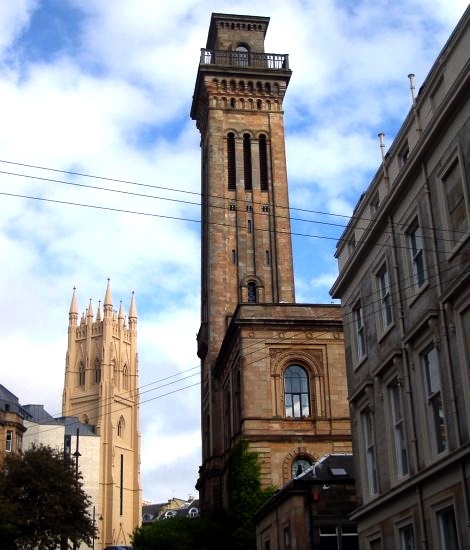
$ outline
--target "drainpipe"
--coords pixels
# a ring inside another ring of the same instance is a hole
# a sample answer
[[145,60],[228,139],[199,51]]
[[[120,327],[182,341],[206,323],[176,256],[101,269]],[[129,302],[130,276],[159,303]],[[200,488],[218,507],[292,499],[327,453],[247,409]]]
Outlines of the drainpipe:
[[389,215],[389,225],[391,230],[392,244],[392,256],[393,266],[396,283],[396,293],[398,305],[398,321],[401,341],[402,341],[403,370],[404,380],[403,382],[407,406],[409,410],[411,438],[414,471],[418,471],[419,457],[419,450],[417,440],[415,418],[412,395],[410,377],[410,368],[414,368],[414,364],[409,359],[409,351],[407,346],[403,343],[406,334],[404,318],[404,306],[402,294],[400,286],[400,268],[397,257],[395,226],[394,228],[393,218]]
[[418,503],[418,509],[419,521],[422,528],[421,530],[422,534],[421,541],[421,545],[423,550],[427,550],[428,546],[428,540],[426,534],[426,530],[425,525],[423,501],[422,492],[420,485],[419,484],[416,488],[417,499]]
[[[393,266],[397,288],[396,293],[398,304],[398,321],[401,340],[401,345],[403,360],[404,389],[405,393],[406,405],[409,412],[410,424],[410,436],[412,447],[412,457],[414,472],[418,472],[419,460],[419,449],[417,439],[415,418],[410,378],[410,369],[414,369],[414,363],[409,359],[410,353],[408,348],[404,341],[406,332],[404,318],[404,304],[400,284],[400,270],[397,257],[396,241],[396,237],[393,218],[389,215],[389,224],[391,229],[392,245],[392,254]],[[422,535],[421,544],[422,550],[427,550],[428,546],[427,540],[425,519],[424,515],[422,493],[419,484],[416,488],[416,495],[419,519]]]

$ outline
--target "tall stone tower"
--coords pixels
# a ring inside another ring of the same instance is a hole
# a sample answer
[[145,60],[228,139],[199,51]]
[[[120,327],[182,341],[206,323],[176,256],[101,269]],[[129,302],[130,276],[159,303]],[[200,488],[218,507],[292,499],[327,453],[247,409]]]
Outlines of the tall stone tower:
[[202,48],[191,113],[201,133],[202,199],[201,325],[198,335],[198,354],[202,364],[201,375],[202,463],[198,485],[203,510],[226,505],[226,469],[228,453],[234,441],[242,434],[261,455],[263,482],[280,486],[295,472],[327,452],[351,449],[347,404],[341,315],[338,305],[307,306],[294,304],[294,285],[283,118],[283,100],[291,74],[287,55],[266,53],[263,44],[270,18],[213,13],[206,48]]
[[99,484],[98,501],[95,512],[99,531],[98,548],[102,549],[109,545],[130,544],[130,533],[140,524],[141,510],[139,407],[137,355],[137,315],[134,294],[132,296],[127,322],[121,304],[119,312],[113,311],[110,287],[108,280],[102,311],[100,302],[95,318],[91,302],[79,321],[76,295],[74,288],[69,314],[68,341],[63,398],[63,416],[77,416],[80,421],[93,426],[100,439],[99,471],[95,474]]

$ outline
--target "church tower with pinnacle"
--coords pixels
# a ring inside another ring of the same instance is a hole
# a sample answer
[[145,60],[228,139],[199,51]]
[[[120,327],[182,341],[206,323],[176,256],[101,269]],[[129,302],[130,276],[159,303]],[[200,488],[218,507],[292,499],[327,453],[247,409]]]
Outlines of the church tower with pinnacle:
[[259,453],[263,483],[280,487],[303,468],[328,452],[350,451],[351,447],[344,362],[342,324],[339,305],[295,305],[294,281],[284,131],[283,101],[291,75],[288,55],[265,52],[264,41],[270,18],[212,13],[206,46],[201,52],[191,112],[201,135],[202,254],[201,261],[201,323],[197,338],[198,355],[201,360],[201,402],[202,462],[198,484],[203,511],[227,506],[227,459],[234,442],[241,436],[248,440],[251,448]]
[[62,411],[63,416],[76,416],[81,422],[91,425],[100,439],[100,453],[96,478],[99,485],[98,505],[95,511],[99,536],[97,548],[101,550],[109,545],[130,545],[130,533],[140,524],[141,510],[139,407],[137,353],[137,315],[134,292],[132,296],[127,320],[121,303],[118,311],[113,310],[109,279],[101,311],[101,301],[94,316],[91,300],[88,307],[79,321],[76,292],[74,288],[69,314],[68,341]]

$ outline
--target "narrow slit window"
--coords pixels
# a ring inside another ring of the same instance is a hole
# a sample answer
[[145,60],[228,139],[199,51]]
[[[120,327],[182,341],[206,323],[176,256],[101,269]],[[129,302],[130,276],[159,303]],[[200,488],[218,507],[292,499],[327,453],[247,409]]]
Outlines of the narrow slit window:
[[233,133],[229,133],[227,140],[227,164],[228,186],[228,190],[236,190],[236,174],[235,151],[235,137]]
[[252,220],[249,219],[248,222],[248,227],[247,225],[248,233],[250,233],[251,235],[252,231]]
[[259,139],[259,154],[260,176],[260,185],[261,191],[268,191],[268,176],[267,153],[266,135],[261,135]]
[[244,168],[244,176],[245,190],[252,190],[252,170],[251,147],[251,139],[249,134],[245,134],[243,138],[243,146]]
[[252,281],[248,283],[247,287],[247,291],[248,303],[257,303],[257,290],[256,283]]

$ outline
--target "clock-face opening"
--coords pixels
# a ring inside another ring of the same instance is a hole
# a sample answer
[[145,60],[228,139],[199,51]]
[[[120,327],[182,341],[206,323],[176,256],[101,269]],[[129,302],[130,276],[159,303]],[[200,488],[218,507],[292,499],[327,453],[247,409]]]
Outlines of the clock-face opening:
[[309,459],[305,458],[298,458],[293,462],[292,467],[292,477],[294,478],[299,476],[300,475],[307,469],[312,465],[312,463]]

